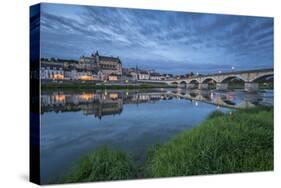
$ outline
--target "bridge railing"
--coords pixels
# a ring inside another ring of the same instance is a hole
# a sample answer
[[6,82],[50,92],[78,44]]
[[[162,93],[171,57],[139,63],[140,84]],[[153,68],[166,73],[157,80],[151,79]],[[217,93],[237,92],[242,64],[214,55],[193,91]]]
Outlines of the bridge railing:
[[236,74],[246,73],[261,72],[273,72],[273,68],[266,68],[264,69],[256,69],[248,70],[232,71],[226,71],[218,73],[217,72],[213,73],[210,73],[199,75],[198,76],[196,75],[191,78],[196,78],[200,77],[211,76],[221,75]]
[[168,80],[166,81],[174,81],[186,79],[198,78],[202,77],[215,76],[221,75],[236,74],[248,73],[259,72],[272,72],[275,70],[272,68],[267,68],[263,69],[258,69],[248,70],[232,71],[228,71],[217,73],[218,72],[214,73],[201,74],[199,75],[194,75],[190,77],[182,78],[178,79]]
[[246,73],[261,72],[272,72],[274,71],[273,68],[267,68],[263,69],[258,69],[248,70],[232,71],[228,71],[217,73],[209,73],[205,74],[195,75],[189,77],[177,78],[170,78],[163,80],[150,80],[152,79],[144,80],[138,80],[141,81],[146,81],[163,82],[179,81],[181,80],[197,78],[203,77],[216,76],[221,75],[238,74]]

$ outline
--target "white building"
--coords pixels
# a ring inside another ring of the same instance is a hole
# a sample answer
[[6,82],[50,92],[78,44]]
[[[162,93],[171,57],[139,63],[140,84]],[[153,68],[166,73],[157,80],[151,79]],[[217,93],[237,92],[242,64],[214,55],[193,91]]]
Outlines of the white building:
[[161,74],[159,73],[151,73],[150,76],[150,80],[161,80],[162,78]]
[[46,64],[41,64],[40,69],[40,78],[43,80],[63,80],[64,78],[64,74],[63,65],[54,64],[50,64],[44,65]]
[[75,80],[76,78],[77,71],[76,68],[70,67],[72,68],[68,68],[64,70],[64,76],[65,80]]
[[131,75],[133,80],[137,80],[138,78],[138,73],[135,71],[130,71],[129,74]]
[[138,79],[141,80],[149,80],[150,76],[150,74],[146,71],[139,71],[138,74]]
[[76,73],[74,77],[75,80],[94,80],[93,74],[92,71],[82,70],[84,69],[80,69],[76,70]]

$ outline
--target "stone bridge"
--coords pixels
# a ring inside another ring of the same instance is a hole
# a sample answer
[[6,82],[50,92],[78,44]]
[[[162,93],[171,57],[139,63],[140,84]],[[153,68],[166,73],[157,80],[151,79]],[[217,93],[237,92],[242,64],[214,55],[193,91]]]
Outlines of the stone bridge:
[[216,89],[221,90],[227,90],[228,88],[228,84],[232,79],[236,78],[241,79],[244,83],[244,87],[245,91],[251,92],[256,91],[259,89],[259,80],[269,77],[270,77],[274,76],[274,72],[272,67],[271,69],[248,70],[246,71],[236,71],[228,72],[198,76],[194,76],[191,78],[179,79],[175,80],[163,80],[159,81],[149,80],[140,80],[140,82],[151,83],[165,83],[169,85],[173,85],[174,84],[178,86],[185,87],[189,89],[208,89],[211,83],[216,85]]

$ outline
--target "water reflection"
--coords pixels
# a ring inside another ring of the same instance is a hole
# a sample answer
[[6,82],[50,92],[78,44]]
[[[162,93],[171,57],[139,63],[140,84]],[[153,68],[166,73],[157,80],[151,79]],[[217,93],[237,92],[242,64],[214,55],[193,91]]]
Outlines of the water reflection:
[[144,161],[147,150],[150,146],[159,143],[164,143],[179,132],[195,127],[207,117],[213,110],[229,111],[229,107],[234,108],[250,107],[259,104],[268,104],[272,103],[273,95],[272,91],[266,91],[255,94],[250,94],[240,91],[219,92],[215,91],[196,91],[168,89],[153,89],[149,90],[126,90],[90,91],[76,92],[66,91],[44,92],[41,96],[41,113],[40,146],[41,180],[43,183],[47,183],[65,175],[76,160],[77,161],[83,155],[94,150],[102,145],[106,145],[115,149],[121,149],[127,151],[134,159],[140,163]]
[[93,115],[96,117],[101,119],[103,116],[119,114],[122,113],[123,105],[130,104],[153,103],[162,100],[170,100],[174,98],[179,99],[183,99],[191,101],[197,101],[193,104],[198,107],[198,101],[229,108],[246,108],[253,107],[260,104],[265,105],[272,105],[273,97],[272,91],[268,90],[258,93],[247,93],[238,90],[234,91],[224,92],[213,91],[191,90],[154,89],[154,90],[137,91],[127,90],[121,90],[97,91],[77,92],[73,93],[69,92],[46,92],[41,95],[41,113],[50,112],[59,112],[82,111],[84,115]]
[[90,92],[74,93],[55,92],[51,93],[46,93],[41,96],[41,111],[42,113],[54,111],[59,112],[82,111],[84,115],[93,115],[96,117],[101,118],[102,116],[118,114],[122,113],[123,105],[123,100],[120,94],[116,92]]

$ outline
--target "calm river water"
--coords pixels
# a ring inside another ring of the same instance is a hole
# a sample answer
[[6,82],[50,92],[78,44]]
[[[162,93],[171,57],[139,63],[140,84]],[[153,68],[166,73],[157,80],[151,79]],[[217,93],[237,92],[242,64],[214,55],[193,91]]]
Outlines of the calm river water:
[[41,96],[41,175],[42,183],[52,182],[65,175],[75,162],[83,155],[90,151],[94,151],[98,147],[105,145],[112,148],[124,150],[131,154],[134,159],[140,163],[143,162],[147,149],[151,146],[158,143],[163,143],[176,134],[184,130],[190,129],[202,122],[210,113],[216,110],[220,110],[226,112],[232,109],[239,108],[252,107],[258,104],[271,105],[273,100],[273,90],[264,90],[254,94],[249,94],[239,90],[226,92],[210,91],[191,91],[176,89],[152,89],[138,91],[128,90],[86,91],[77,92],[61,91],[43,92]]

